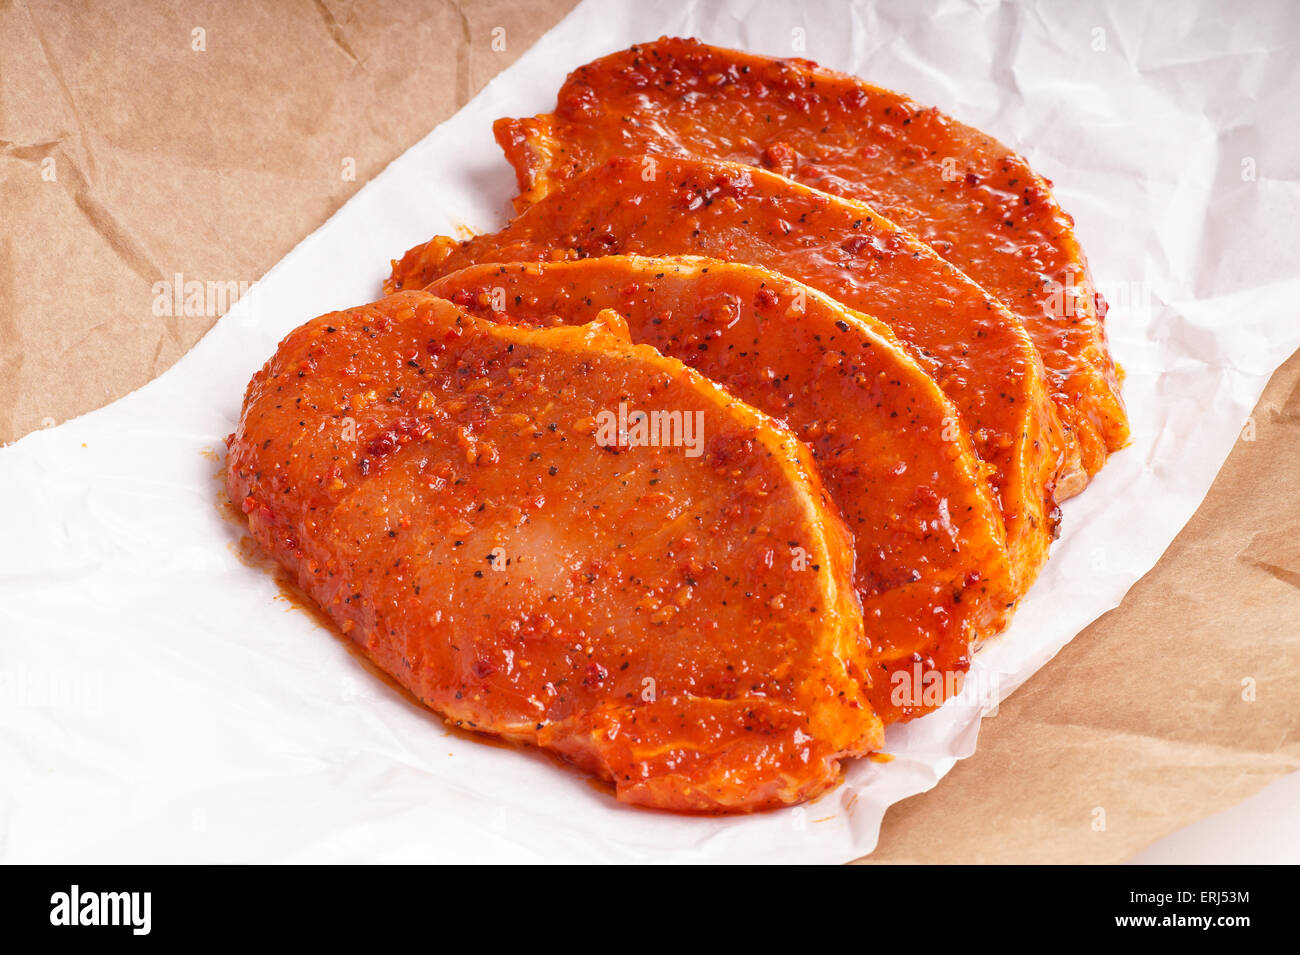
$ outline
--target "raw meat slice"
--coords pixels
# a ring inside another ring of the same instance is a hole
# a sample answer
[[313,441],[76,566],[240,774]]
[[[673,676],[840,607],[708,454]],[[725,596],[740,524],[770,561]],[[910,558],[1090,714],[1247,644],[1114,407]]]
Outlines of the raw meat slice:
[[[789,804],[835,785],[841,758],[869,753],[881,744],[881,724],[862,694],[865,637],[853,589],[850,538],[817,480],[807,451],[789,432],[675,360],[631,343],[615,314],[584,327],[530,329],[485,322],[432,295],[414,291],[313,320],[290,334],[249,386],[239,427],[229,440],[227,491],[246,513],[252,533],[373,661],[454,725],[542,747],[611,782],[624,802],[682,811],[743,811]],[[657,428],[647,445],[609,420],[644,412]]]

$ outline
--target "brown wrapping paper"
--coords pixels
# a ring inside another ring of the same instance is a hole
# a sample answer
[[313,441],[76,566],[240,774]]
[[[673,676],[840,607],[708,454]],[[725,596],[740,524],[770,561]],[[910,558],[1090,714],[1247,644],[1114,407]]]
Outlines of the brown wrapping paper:
[[[366,181],[462,104],[572,7],[572,0],[358,3],[316,1],[291,4],[28,3],[0,9],[0,442],[106,404],[160,374],[197,341],[235,297],[179,310],[159,305],[159,283],[252,283],[329,216]],[[889,811],[872,862],[1115,862],[1195,819],[1233,805],[1300,764],[1300,454],[1300,355],[1278,370],[1241,439],[1197,514],[1157,565],[1115,610],[1098,620],[984,722],[978,751],[930,791]]]

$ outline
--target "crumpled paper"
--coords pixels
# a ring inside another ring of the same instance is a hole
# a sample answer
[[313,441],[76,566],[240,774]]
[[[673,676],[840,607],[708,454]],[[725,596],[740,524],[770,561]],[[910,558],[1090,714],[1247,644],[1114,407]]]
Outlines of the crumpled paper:
[[[1089,622],[1119,602],[1197,509],[1272,371],[1300,345],[1293,305],[1300,283],[1287,241],[1300,204],[1299,135],[1283,123],[1300,90],[1286,47],[1297,37],[1296,14],[1280,3],[1227,12],[1213,5],[1181,5],[1156,18],[1128,5],[1031,8],[957,4],[926,12],[907,6],[736,2],[665,9],[641,3],[584,3],[460,112],[403,155],[257,283],[189,354],[159,379],[113,405],[0,450],[6,544],[0,556],[4,667],[0,675],[0,857],[7,861],[447,861],[847,861],[873,849],[886,807],[931,787],[975,746],[981,716],[1018,687]],[[288,330],[316,314],[376,298],[389,258],[436,232],[494,228],[505,218],[514,180],[490,137],[493,118],[548,110],[566,71],[598,55],[666,32],[775,55],[804,55],[937,105],[1024,151],[1075,217],[1098,284],[1112,304],[1107,328],[1124,371],[1134,437],[1082,496],[1065,503],[1062,540],[1009,630],[980,654],[962,695],[928,718],[889,730],[890,762],[856,762],[842,787],[811,805],[746,818],[694,819],[631,810],[548,759],[455,736],[360,664],[343,642],[296,605],[241,543],[242,529],[217,506],[220,440],[233,428],[245,382]]]

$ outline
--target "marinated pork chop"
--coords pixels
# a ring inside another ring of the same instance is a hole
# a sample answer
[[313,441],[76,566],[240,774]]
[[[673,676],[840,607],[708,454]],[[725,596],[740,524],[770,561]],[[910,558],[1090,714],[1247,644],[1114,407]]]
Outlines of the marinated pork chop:
[[812,450],[820,475],[856,540],[856,584],[873,656],[872,704],[885,722],[917,716],[940,701],[938,693],[922,694],[923,686],[955,687],[954,675],[966,671],[973,645],[999,630],[1016,596],[1001,521],[966,433],[954,425],[958,413],[931,379],[899,346],[888,328],[785,276],[752,266],[694,257],[656,258],[613,256],[566,262],[474,265],[433,282],[426,290],[488,319],[538,325],[588,323],[608,308],[626,318],[632,339],[688,364],[742,400],[787,424]]
[[749,811],[806,799],[837,783],[841,758],[869,753],[881,744],[881,724],[863,695],[864,636],[853,588],[850,538],[817,480],[806,450],[784,429],[675,360],[629,342],[615,315],[589,326],[533,329],[481,321],[431,294],[409,292],[313,320],[290,334],[249,386],[238,431],[229,439],[227,491],[246,513],[252,533],[366,654],[424,703],[458,726],[542,747],[613,783],[624,802],[683,811]]
[[[574,71],[559,92],[555,114],[497,121],[496,135],[518,175],[521,208],[612,155],[655,153],[701,156],[763,166],[830,193],[865,201],[921,239],[1010,307],[1023,321],[1045,361],[1053,397],[1088,475],[1100,470],[1108,453],[1127,444],[1129,428],[1104,330],[1105,302],[1093,292],[1087,263],[1067,215],[1051,195],[1049,182],[1036,174],[1021,157],[990,137],[901,95],[802,60],[780,60],[703,45],[696,40],[663,38],[599,59]],[[1078,473],[1063,480],[1058,499],[1081,490],[1086,478]]]
[[924,244],[862,204],[818,192],[771,173],[739,165],[664,157],[614,158],[535,203],[502,230],[460,242],[441,236],[409,251],[395,266],[387,290],[418,288],[457,269],[476,263],[589,257],[619,253],[654,255],[694,254],[758,265],[779,271],[887,324],[956,406],[981,458],[987,463],[1005,522],[1008,546],[1021,592],[1030,585],[1046,557],[1054,529],[1053,483],[1062,461],[1060,426],[1047,394],[1038,355],[1017,318]]

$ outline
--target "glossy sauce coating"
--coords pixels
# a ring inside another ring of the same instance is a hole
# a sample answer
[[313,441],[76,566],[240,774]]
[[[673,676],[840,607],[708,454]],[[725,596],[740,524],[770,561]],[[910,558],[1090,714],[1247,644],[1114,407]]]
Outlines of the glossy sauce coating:
[[[779,60],[705,45],[694,40],[665,38],[601,58],[574,71],[559,92],[555,114],[497,121],[496,134],[519,178],[521,208],[611,155],[653,153],[702,156],[762,166],[834,194],[863,200],[920,238],[1009,306],[1023,321],[1046,365],[1053,398],[1070,433],[1071,451],[1089,475],[1101,468],[1108,454],[1129,442],[1128,422],[1104,330],[1105,301],[1095,291],[1071,219],[1051,196],[1050,183],[1032,170],[1023,158],[989,136],[904,96],[800,59]],[[1082,489],[1086,476],[1068,468],[1059,488],[1060,499]]]
[[780,272],[888,325],[959,410],[962,421],[984,463],[1004,517],[1008,546],[1021,592],[1029,586],[1046,558],[1054,530],[1053,484],[1063,459],[1060,426],[1047,393],[1038,354],[1016,317],[925,245],[861,203],[830,196],[770,173],[741,165],[664,157],[617,157],[587,172],[526,210],[502,230],[460,242],[442,236],[409,251],[395,266],[386,289],[421,288],[440,276],[474,263],[582,258],[621,253],[652,255],[694,254],[762,266]]
[[[849,537],[818,481],[805,449],[785,430],[675,360],[628,343],[615,315],[589,326],[533,330],[477,320],[440,298],[414,291],[313,320],[290,334],[250,384],[238,430],[229,440],[227,491],[242,507],[253,535],[374,662],[452,724],[544,748],[613,783],[621,801],[682,811],[744,811],[786,804],[815,795],[839,781],[839,760],[878,748],[882,726],[862,695],[863,625],[853,592]],[[599,417],[622,403],[635,410],[700,416],[699,446],[601,444]],[[810,559],[803,570],[790,568],[796,547]]]
[[584,324],[608,308],[626,318],[631,338],[688,364],[742,400],[788,425],[812,450],[819,473],[856,540],[856,581],[874,668],[870,701],[886,723],[920,715],[940,701],[938,694],[921,692],[925,685],[954,687],[953,675],[966,671],[973,646],[1000,629],[1015,592],[1001,520],[965,430],[950,427],[958,412],[929,377],[896,342],[888,328],[783,275],[747,265],[693,257],[659,258],[608,256],[569,262],[485,264],[459,270],[432,283],[427,290],[487,319],[537,325]]

